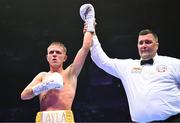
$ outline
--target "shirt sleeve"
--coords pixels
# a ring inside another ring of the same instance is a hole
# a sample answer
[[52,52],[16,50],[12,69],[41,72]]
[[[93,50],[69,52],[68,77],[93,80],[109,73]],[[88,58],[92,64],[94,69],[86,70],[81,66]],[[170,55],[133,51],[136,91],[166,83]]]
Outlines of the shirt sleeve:
[[176,69],[175,73],[176,77],[175,75],[177,81],[180,83],[180,59],[177,59],[173,61],[176,61],[176,65],[175,69]]
[[110,74],[114,76],[119,78],[117,73],[116,70],[114,59],[108,57],[103,50],[99,41],[96,35],[93,36],[93,41],[92,45],[90,49],[91,55],[91,57],[93,61],[97,66],[105,71]]

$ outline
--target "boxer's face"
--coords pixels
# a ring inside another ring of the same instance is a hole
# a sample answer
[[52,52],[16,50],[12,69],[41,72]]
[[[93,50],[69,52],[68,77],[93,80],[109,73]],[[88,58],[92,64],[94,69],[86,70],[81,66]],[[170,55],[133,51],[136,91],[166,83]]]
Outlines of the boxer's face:
[[153,58],[156,54],[158,49],[159,43],[157,42],[152,34],[148,34],[144,35],[139,35],[138,40],[138,44],[137,44],[140,57],[145,60],[147,60]]
[[53,65],[58,66],[62,66],[62,64],[66,61],[67,57],[66,52],[65,52],[63,47],[59,45],[52,45],[48,47],[47,54],[47,59],[50,65],[55,66]]

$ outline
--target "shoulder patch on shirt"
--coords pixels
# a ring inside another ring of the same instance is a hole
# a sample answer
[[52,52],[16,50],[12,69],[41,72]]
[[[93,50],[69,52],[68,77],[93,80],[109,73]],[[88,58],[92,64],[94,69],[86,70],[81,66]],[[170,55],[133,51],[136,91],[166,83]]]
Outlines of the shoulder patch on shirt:
[[156,71],[159,72],[166,72],[167,68],[167,66],[163,65],[159,65],[156,67]]

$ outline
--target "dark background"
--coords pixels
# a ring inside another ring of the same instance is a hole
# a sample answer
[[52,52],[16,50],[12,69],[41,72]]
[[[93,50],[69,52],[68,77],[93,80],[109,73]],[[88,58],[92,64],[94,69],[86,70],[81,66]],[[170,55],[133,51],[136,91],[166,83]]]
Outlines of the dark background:
[[[1,69],[0,78],[1,82],[0,97],[0,121],[34,121],[36,113],[39,109],[38,99],[36,98],[26,101],[21,101],[20,96],[21,91],[26,87],[36,74],[42,71],[48,71],[49,69],[46,59],[46,49],[50,42],[55,39],[58,39],[65,43],[68,49],[68,60],[63,67],[67,67],[71,63],[82,43],[83,32],[82,34],[83,22],[79,15],[79,9],[82,4],[89,2],[95,6],[97,26],[96,28],[98,36],[104,50],[110,57],[125,58],[139,58],[136,46],[138,32],[142,29],[147,28],[151,29],[158,34],[160,43],[159,54],[180,58],[180,54],[179,50],[180,46],[179,34],[180,24],[180,4],[179,0],[94,0],[89,1],[77,0],[0,0],[0,71]],[[98,121],[131,121],[129,115],[129,111],[126,97],[120,80],[111,76],[100,69],[92,62],[89,54],[84,67],[79,77],[78,85],[75,99],[73,105],[73,110],[76,121],[80,121],[82,122],[89,121],[93,122]]]

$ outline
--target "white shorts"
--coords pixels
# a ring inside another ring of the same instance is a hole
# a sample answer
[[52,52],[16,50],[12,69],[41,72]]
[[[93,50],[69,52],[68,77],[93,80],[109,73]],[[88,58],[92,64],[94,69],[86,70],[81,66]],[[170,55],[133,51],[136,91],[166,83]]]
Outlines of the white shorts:
[[58,110],[56,111],[46,111],[38,112],[36,116],[36,123],[75,123],[74,120],[73,112],[70,110]]

